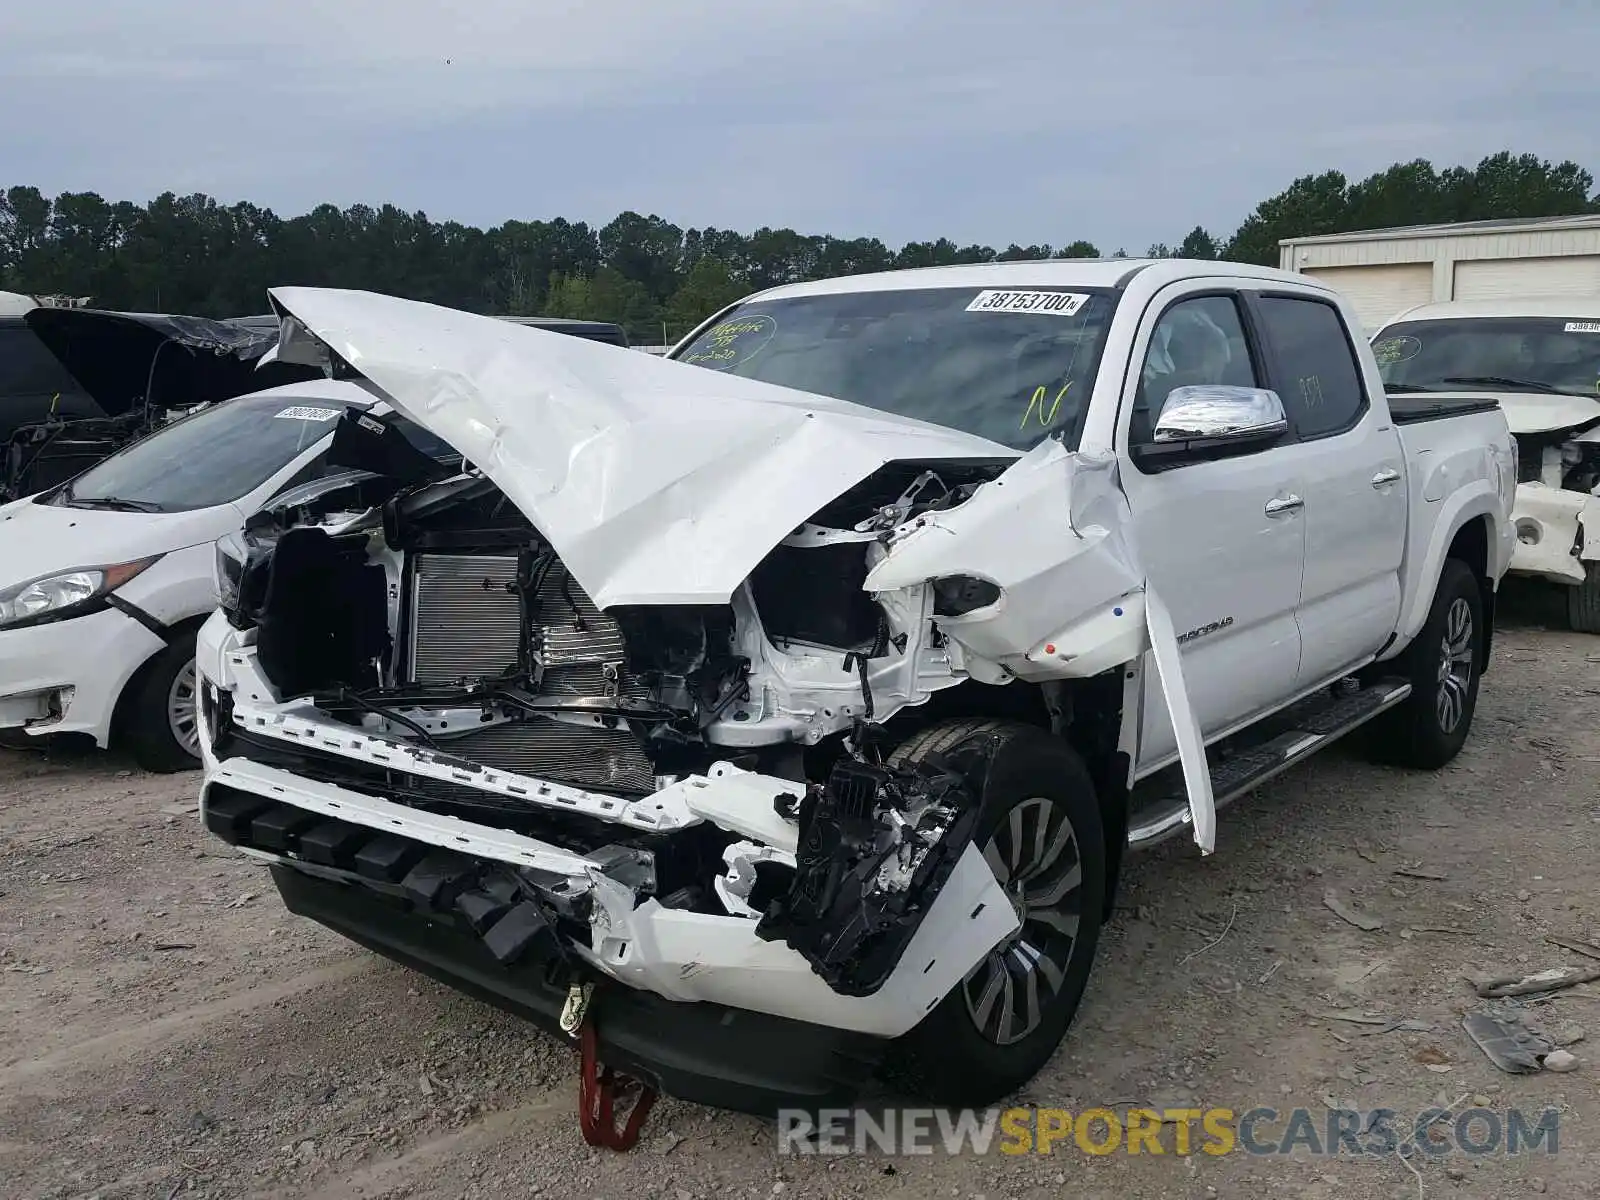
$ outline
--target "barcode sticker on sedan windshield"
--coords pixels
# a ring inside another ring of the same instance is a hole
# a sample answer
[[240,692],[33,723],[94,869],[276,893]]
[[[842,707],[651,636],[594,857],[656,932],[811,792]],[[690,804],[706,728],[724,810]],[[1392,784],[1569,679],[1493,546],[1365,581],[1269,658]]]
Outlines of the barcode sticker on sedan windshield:
[[1600,334],[1600,321],[1570,321],[1565,324],[1564,331],[1570,333],[1576,332]]
[[966,311],[981,312],[1031,313],[1069,317],[1075,315],[1089,299],[1088,295],[1066,292],[1046,291],[986,290],[979,293],[968,305]]
[[284,409],[274,414],[275,418],[302,420],[309,421],[325,421],[334,419],[341,415],[340,410],[309,406],[293,406]]

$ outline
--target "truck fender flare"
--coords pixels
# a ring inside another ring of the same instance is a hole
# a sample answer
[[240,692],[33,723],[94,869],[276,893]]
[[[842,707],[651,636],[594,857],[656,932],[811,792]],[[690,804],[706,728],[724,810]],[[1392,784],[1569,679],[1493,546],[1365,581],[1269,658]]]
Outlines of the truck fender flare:
[[1414,560],[1416,583],[1403,607],[1398,625],[1399,636],[1390,647],[1390,656],[1404,649],[1417,636],[1426,620],[1451,546],[1462,529],[1475,519],[1488,518],[1488,575],[1494,578],[1502,540],[1510,529],[1499,509],[1500,497],[1488,480],[1475,480],[1443,500],[1437,520],[1433,522],[1430,540],[1424,552]]

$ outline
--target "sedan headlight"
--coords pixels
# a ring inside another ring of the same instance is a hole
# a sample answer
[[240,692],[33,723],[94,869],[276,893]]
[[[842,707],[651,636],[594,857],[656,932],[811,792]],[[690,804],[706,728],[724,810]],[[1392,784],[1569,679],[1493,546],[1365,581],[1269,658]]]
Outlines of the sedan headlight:
[[0,629],[25,627],[86,615],[103,607],[105,597],[153,565],[162,556],[157,556],[111,565],[81,568],[36,578],[0,590]]

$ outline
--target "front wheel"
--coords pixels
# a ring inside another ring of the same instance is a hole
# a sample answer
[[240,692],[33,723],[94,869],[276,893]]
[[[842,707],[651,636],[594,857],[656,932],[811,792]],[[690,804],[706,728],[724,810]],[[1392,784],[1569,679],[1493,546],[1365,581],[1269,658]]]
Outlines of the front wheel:
[[1413,691],[1406,701],[1378,718],[1374,725],[1374,747],[1381,761],[1423,769],[1436,769],[1450,762],[1459,752],[1470,730],[1478,696],[1484,634],[1481,596],[1477,578],[1466,564],[1456,559],[1446,559],[1426,623],[1402,658]]
[[195,631],[178,636],[168,647],[161,651],[134,681],[129,695],[126,727],[128,746],[139,766],[150,772],[169,773],[197,768],[201,765],[198,720],[198,683],[195,665]]
[[939,1105],[984,1106],[1021,1088],[1049,1062],[1077,1011],[1091,971],[1104,908],[1107,863],[1099,805],[1085,764],[1065,742],[1037,728],[1005,722],[968,720],[940,724],[908,740],[890,760],[907,764],[948,751],[974,737],[998,740],[983,785],[975,841],[1018,915],[1021,928],[991,950],[902,1042],[900,1063],[918,1092]]

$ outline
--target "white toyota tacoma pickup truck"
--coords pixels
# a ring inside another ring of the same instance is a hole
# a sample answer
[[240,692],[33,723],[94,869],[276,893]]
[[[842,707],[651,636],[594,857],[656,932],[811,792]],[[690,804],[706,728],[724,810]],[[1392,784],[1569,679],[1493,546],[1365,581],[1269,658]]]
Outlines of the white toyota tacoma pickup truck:
[[278,288],[282,357],[364,376],[396,410],[463,454],[466,471],[443,469],[379,416],[343,417],[330,457],[365,474],[359,484],[268,512],[217,545],[220,607],[198,638],[206,827],[266,862],[288,907],[391,957],[579,1038],[588,1054],[678,1097],[753,1111],[838,1101],[891,1060],[937,1101],[984,1104],[1024,1084],[1052,1055],[1080,1004],[1124,852],[1185,830],[1210,854],[1217,806],[1369,721],[1374,751],[1419,769],[1448,763],[1466,739],[1489,653],[1493,599],[1512,550],[1513,441],[1493,400],[1431,396],[1394,409],[1347,302],[1306,276],[1212,262],[1107,260],[939,268],[803,283],[756,295],[715,316],[663,361],[382,295]]

